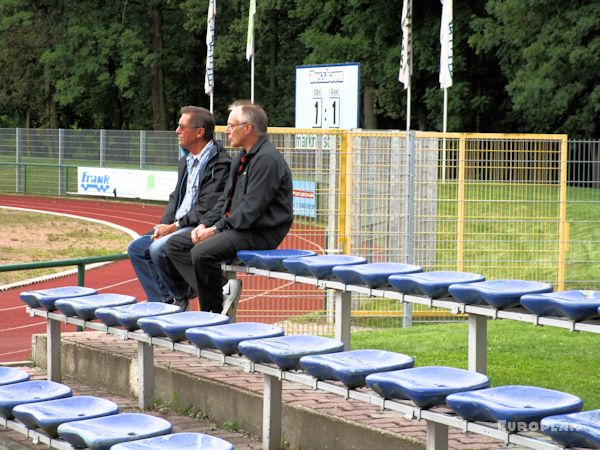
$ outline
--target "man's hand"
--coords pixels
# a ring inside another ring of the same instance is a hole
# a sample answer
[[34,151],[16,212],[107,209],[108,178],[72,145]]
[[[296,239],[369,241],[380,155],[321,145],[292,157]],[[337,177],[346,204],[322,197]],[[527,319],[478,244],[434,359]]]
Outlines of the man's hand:
[[176,231],[176,227],[175,223],[169,225],[163,224],[159,224],[154,226],[154,232],[151,238],[153,240],[155,240],[168,235]]
[[192,231],[191,236],[193,244],[197,244],[207,239],[216,234],[214,227],[207,228],[204,224],[200,224]]

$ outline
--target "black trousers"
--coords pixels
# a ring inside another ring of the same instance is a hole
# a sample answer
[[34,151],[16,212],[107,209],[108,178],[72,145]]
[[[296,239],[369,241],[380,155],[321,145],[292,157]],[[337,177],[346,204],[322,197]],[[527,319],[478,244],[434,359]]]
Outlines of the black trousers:
[[195,245],[191,241],[191,232],[174,235],[169,239],[166,245],[166,252],[168,257],[178,271],[190,286],[195,286],[200,300],[201,310],[218,313],[222,312],[222,287],[224,283],[224,277],[220,267],[222,262],[230,262],[234,260],[238,250],[264,250],[275,249],[285,237],[290,227],[286,226],[273,229],[256,231],[248,230],[239,231],[233,230],[225,230]]

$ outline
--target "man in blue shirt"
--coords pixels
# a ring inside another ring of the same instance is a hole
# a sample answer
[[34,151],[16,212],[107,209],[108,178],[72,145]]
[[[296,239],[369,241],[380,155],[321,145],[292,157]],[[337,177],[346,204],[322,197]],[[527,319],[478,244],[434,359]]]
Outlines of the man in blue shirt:
[[197,286],[202,311],[220,312],[236,308],[236,298],[224,298],[222,290],[223,282],[221,262],[234,259],[238,251],[246,249],[257,250],[275,249],[282,241],[293,223],[292,178],[290,169],[282,154],[278,152],[266,136],[268,119],[264,110],[259,106],[247,101],[238,101],[231,105],[226,131],[232,147],[242,148],[233,160],[227,184],[223,193],[212,209],[201,218],[197,227],[175,236],[166,244],[166,251],[170,261],[188,283]]
[[152,230],[136,239],[128,246],[128,253],[133,267],[149,301],[165,302],[178,304],[185,311],[190,295],[190,286],[175,269],[167,257],[165,251],[166,242],[173,236],[190,230],[197,226],[204,214],[212,208],[223,192],[230,170],[231,158],[220,142],[213,141],[215,123],[212,114],[204,108],[193,106],[186,106],[181,109],[181,116],[176,130],[180,148],[186,156],[179,159],[177,184],[170,197],[159,224],[155,225]]

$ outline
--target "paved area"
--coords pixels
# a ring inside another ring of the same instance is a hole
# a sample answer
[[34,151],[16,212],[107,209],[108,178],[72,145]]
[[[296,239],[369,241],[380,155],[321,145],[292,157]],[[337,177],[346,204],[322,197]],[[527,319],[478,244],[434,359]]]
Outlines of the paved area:
[[[172,423],[174,427],[174,432],[199,432],[222,438],[234,444],[236,450],[258,450],[262,448],[261,442],[257,439],[240,432],[231,432],[220,429],[208,421],[198,417],[183,416],[166,408],[161,408],[150,413],[164,418]],[[76,395],[92,395],[110,399],[118,404],[122,412],[128,412],[139,411],[137,404],[137,399],[116,396],[108,392],[87,386],[69,378],[65,378],[63,382],[71,387]],[[0,450],[17,450],[46,448],[41,445],[34,445],[31,440],[17,432],[0,428]],[[46,379],[46,374],[39,369],[26,367],[17,367],[30,373],[32,379]]]

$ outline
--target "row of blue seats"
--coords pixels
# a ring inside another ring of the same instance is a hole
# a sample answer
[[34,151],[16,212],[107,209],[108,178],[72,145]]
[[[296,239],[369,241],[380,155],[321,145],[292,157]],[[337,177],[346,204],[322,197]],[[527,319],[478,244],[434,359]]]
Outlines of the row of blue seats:
[[451,271],[436,271],[424,272],[420,266],[397,263],[368,263],[366,258],[354,256],[338,255],[317,255],[313,252],[304,250],[283,249],[263,251],[240,251],[237,256],[245,265],[272,271],[285,271],[300,276],[308,276],[320,279],[336,279],[348,285],[363,285],[375,289],[392,287],[401,293],[426,296],[432,298],[451,296],[459,303],[473,305],[489,305],[497,309],[505,309],[520,305],[538,316],[555,316],[566,317],[574,321],[581,321],[594,318],[600,315],[600,292],[577,290],[552,292],[552,286],[546,283],[522,280],[485,280],[484,276],[474,273]]
[[120,413],[118,405],[112,401],[93,396],[73,396],[72,390],[66,385],[50,381],[38,380],[31,381],[27,372],[19,369],[0,366],[0,417],[7,421],[15,419],[29,429],[41,431],[51,438],[59,438],[76,448],[87,448],[99,450],[145,450],[149,449],[166,450],[230,450],[234,448],[231,443],[222,439],[201,433],[173,433],[172,424],[164,419],[143,413]]
[[[20,296],[31,305],[34,297],[41,304],[54,296],[54,306],[68,316],[76,316],[85,320],[99,319],[109,326],[121,326],[131,331],[141,328],[148,336],[169,338],[175,341],[188,340],[201,349],[216,349],[227,355],[240,353],[255,363],[272,363],[282,370],[304,370],[319,380],[336,380],[351,388],[367,386],[386,399],[409,399],[422,409],[446,404],[466,420],[514,423],[541,422],[541,429],[564,445],[600,447],[600,410],[580,412],[583,403],[578,397],[562,392],[531,386],[504,386],[489,388],[489,379],[485,375],[456,368],[435,366],[415,368],[413,358],[406,355],[378,350],[365,350],[343,351],[344,345],[338,340],[315,336],[293,335],[286,336],[281,328],[258,323],[228,323],[228,316],[204,312],[178,312],[166,308],[173,306],[143,302],[121,305],[123,295],[113,294],[95,294],[85,291],[88,295],[80,296],[79,287],[66,287],[53,290],[23,292]],[[571,427],[546,426],[551,423],[577,423],[578,432],[571,432]],[[165,308],[160,315],[155,315],[157,308]],[[114,304],[110,304],[111,295],[115,297]]]

